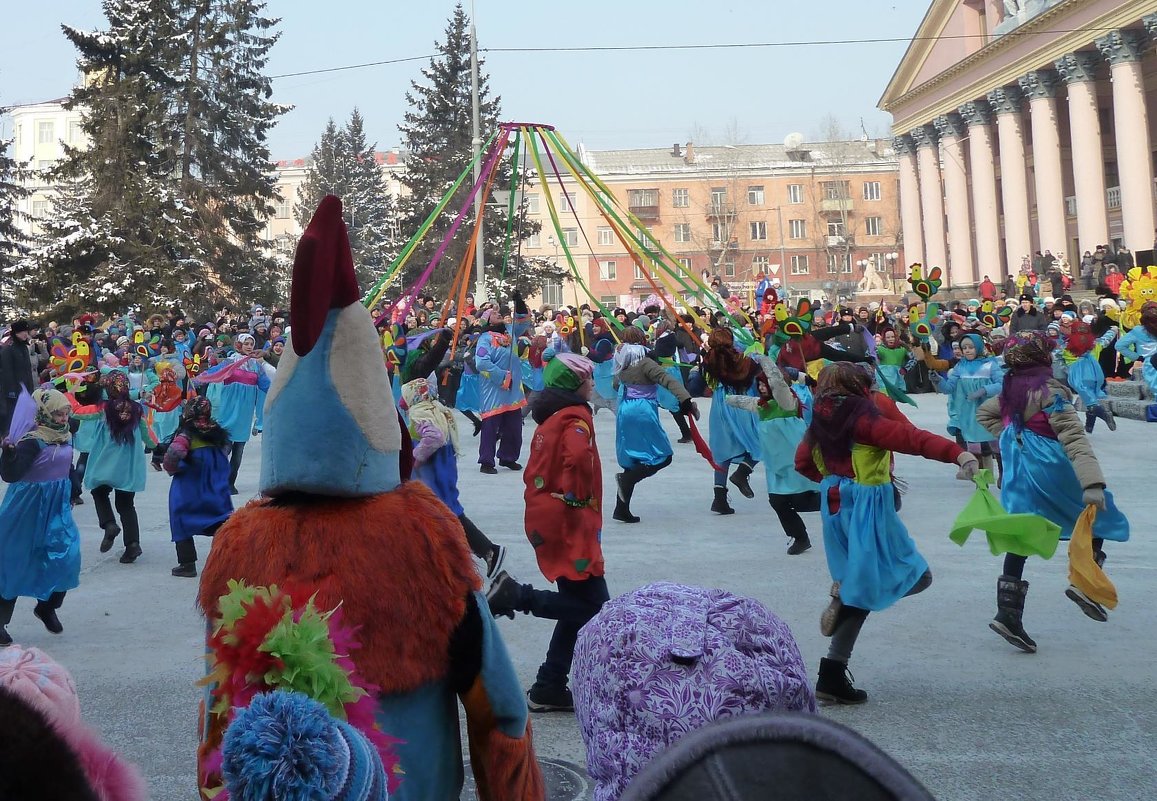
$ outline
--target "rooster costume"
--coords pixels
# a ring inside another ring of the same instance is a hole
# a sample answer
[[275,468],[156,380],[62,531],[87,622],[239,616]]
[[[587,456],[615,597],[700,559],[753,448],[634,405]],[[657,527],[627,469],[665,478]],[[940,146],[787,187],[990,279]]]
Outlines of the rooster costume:
[[[218,532],[203,572],[199,598],[201,608],[212,618],[231,578],[251,584],[316,587],[318,608],[342,608],[345,620],[356,627],[361,646],[351,657],[361,675],[376,686],[380,729],[402,741],[396,748],[404,776],[392,800],[457,801],[464,783],[456,695],[465,707],[471,760],[479,797],[485,801],[537,801],[544,797],[542,778],[535,761],[526,706],[512,665],[482,595],[460,523],[426,486],[417,481],[402,483],[402,435],[374,326],[361,303],[339,199],[326,196],[301,239],[295,257],[290,316],[292,334],[267,399],[260,485],[263,497],[237,511]],[[201,790],[221,785],[208,755],[219,745],[232,712],[203,715],[199,771]]]

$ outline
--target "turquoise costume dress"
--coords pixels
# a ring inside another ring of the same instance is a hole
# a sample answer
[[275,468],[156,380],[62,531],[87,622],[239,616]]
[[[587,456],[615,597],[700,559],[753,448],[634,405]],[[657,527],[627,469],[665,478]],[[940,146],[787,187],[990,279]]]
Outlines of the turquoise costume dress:
[[104,486],[127,492],[142,492],[145,488],[148,469],[145,448],[156,444],[144,415],[133,433],[132,443],[122,444],[115,441],[104,418],[103,407],[99,411],[75,414],[79,418],[93,420],[95,424],[89,458],[84,476],[84,487],[89,490]]
[[673,454],[669,440],[659,421],[657,397],[659,387],[655,385],[625,384],[620,387],[620,394],[616,417],[616,454],[618,463],[624,470],[641,465],[657,465],[669,460]]
[[613,386],[613,362],[610,358],[604,361],[595,363],[593,377],[594,391],[604,399],[613,404],[617,401],[617,394]]
[[213,404],[213,419],[227,431],[233,444],[246,443],[250,438],[259,401],[270,385],[276,369],[266,363],[235,354],[230,360],[200,376],[211,380],[214,374],[228,370],[230,374],[224,380],[210,383],[206,393]]
[[[1069,539],[1078,518],[1085,508],[1082,498],[1084,488],[1079,480],[1073,463],[1049,421],[1049,415],[1072,408],[1072,403],[1056,393],[1050,404],[1024,422],[1004,418],[1005,427],[1000,437],[1003,464],[1001,502],[1008,513],[1036,513],[1061,526],[1061,539]],[[1105,489],[1105,509],[1098,511],[1093,528],[1093,537],[1120,542],[1128,541],[1130,532],[1129,522],[1116,505],[1112,493]]]
[[[977,420],[977,411],[982,403],[989,398],[998,396],[1001,392],[1003,377],[1003,368],[995,357],[979,357],[975,359],[961,359],[948,372],[947,376],[939,383],[939,392],[950,396],[950,406],[954,412],[956,429],[966,443],[981,443],[992,442],[995,438]],[[969,396],[983,391],[982,397],[974,398]]]
[[[72,460],[71,444],[47,444],[40,439],[25,438],[13,449],[6,449],[3,458],[5,477],[15,478],[8,488],[0,509],[0,598],[32,597],[45,602],[52,595],[78,587],[81,562],[79,532],[72,516],[70,471]],[[30,462],[30,466],[18,478],[9,472],[15,461]]]
[[761,451],[760,436],[756,417],[726,403],[726,396],[730,394],[740,394],[756,397],[756,390],[753,383],[745,392],[737,393],[720,383],[714,388],[709,419],[708,443],[715,463],[722,466],[734,460],[742,458],[746,454],[755,459]]
[[[679,409],[679,402],[671,392],[663,386],[659,386],[658,389],[657,401],[660,407],[669,412],[673,413],[678,413]],[[660,365],[663,366],[665,372],[669,375],[677,382],[681,384],[684,382],[680,368],[677,363],[669,359],[660,359]]]

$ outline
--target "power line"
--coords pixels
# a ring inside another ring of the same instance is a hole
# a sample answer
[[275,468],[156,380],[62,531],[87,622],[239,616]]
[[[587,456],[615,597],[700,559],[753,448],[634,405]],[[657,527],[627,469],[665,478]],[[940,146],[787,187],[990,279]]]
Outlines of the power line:
[[[596,52],[637,52],[742,49],[766,49],[867,44],[902,43],[922,41],[942,41],[976,39],[989,39],[988,35],[979,33],[930,36],[860,38],[856,39],[796,40],[771,42],[646,45],[605,45],[542,47],[496,47],[478,48],[482,53],[573,53]],[[270,76],[270,80],[328,73],[433,59],[437,54],[425,55],[301,71]],[[1109,26],[1018,32],[1014,30],[1004,34],[1003,38],[1057,34],[1109,32],[1121,26]]]

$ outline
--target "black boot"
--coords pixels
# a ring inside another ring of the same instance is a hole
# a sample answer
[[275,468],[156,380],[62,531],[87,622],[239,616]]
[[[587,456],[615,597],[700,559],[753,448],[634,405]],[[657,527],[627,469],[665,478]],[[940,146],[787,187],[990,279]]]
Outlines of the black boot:
[[693,440],[689,424],[688,424],[686,415],[681,413],[674,413],[672,414],[680,431],[680,438],[676,441],[681,444],[691,443]]
[[1036,653],[1037,645],[1023,629],[1022,622],[1024,604],[1029,582],[1010,576],[1000,576],[998,580],[997,588],[998,614],[988,626],[1014,646],[1028,653]]
[[749,499],[754,498],[754,492],[751,487],[749,482],[749,478],[753,471],[753,467],[745,463],[741,463],[736,469],[730,480],[737,488],[744,497]]
[[34,609],[34,614],[44,625],[49,632],[55,634],[59,634],[63,632],[63,627],[57,615],[53,604],[49,601],[38,601]]
[[99,549],[101,553],[109,552],[115,543],[116,539],[121,534],[121,528],[114,522],[110,522],[103,525],[104,534]]
[[710,509],[713,512],[723,515],[729,515],[734,513],[734,509],[729,506],[726,487],[720,487],[716,486],[714,489],[714,499]]
[[626,523],[639,523],[641,519],[630,512],[630,503],[635,484],[627,472],[616,474],[617,493],[616,504],[613,514],[615,520]]
[[1085,430],[1087,434],[1091,434],[1094,429],[1097,416],[1091,407],[1085,411]]
[[820,662],[819,675],[815,690],[816,699],[828,703],[851,705],[861,704],[867,701],[869,695],[864,691],[856,688],[852,683],[852,677],[846,663],[834,659],[822,658]]
[[12,644],[13,640],[6,630],[6,625],[10,622],[16,603],[16,599],[6,599],[0,598],[0,648]]
[[537,681],[527,692],[528,709],[532,712],[574,712],[574,706],[572,692],[565,686],[558,686]]
[[788,555],[798,555],[804,553],[812,547],[809,536],[806,533],[801,536],[794,537],[787,551]]
[[500,571],[486,594],[487,601],[493,617],[506,616],[513,619],[516,611],[525,611],[525,587],[505,571]]

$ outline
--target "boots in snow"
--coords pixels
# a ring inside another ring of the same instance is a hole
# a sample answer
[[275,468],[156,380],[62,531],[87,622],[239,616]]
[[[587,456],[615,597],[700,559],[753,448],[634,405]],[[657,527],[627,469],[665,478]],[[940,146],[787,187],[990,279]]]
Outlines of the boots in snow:
[[517,611],[525,611],[524,598],[524,586],[504,570],[498,573],[486,594],[487,602],[493,617],[506,616],[513,620]]
[[787,555],[801,555],[812,547],[809,536],[806,533],[801,536],[794,537],[787,551]]
[[1071,583],[1065,592],[1066,596],[1080,607],[1081,611],[1090,618],[1098,622],[1107,622],[1108,618],[1107,610],[1100,604],[1090,598],[1081,590]]
[[751,487],[749,482],[749,478],[753,471],[753,467],[743,462],[736,469],[730,480],[737,488],[744,497],[749,499],[754,498],[754,492]]
[[1022,619],[1025,599],[1029,582],[1010,576],[1000,576],[998,580],[997,588],[998,614],[988,626],[1014,646],[1028,653],[1036,653],[1037,645],[1022,627]]
[[846,663],[823,657],[820,662],[819,676],[815,689],[816,700],[829,704],[855,705],[865,703],[868,699],[867,692],[856,688],[852,682],[855,678],[851,676]]
[[0,598],[0,648],[12,644],[13,640],[6,630],[6,626],[10,621],[15,608],[16,599],[6,599]]
[[114,522],[103,524],[104,535],[98,550],[102,553],[109,552],[115,543],[116,539],[121,534],[121,528]]
[[39,601],[34,608],[34,614],[44,625],[49,632],[55,634],[59,634],[63,632],[63,627],[52,604],[45,601]]
[[613,514],[613,519],[626,523],[639,523],[641,518],[631,513],[630,504],[635,484],[625,472],[616,475],[617,495],[615,508]]
[[727,491],[726,487],[717,487],[714,487],[714,499],[710,509],[713,512],[723,515],[729,515],[734,513],[734,509],[729,506],[727,495]]

